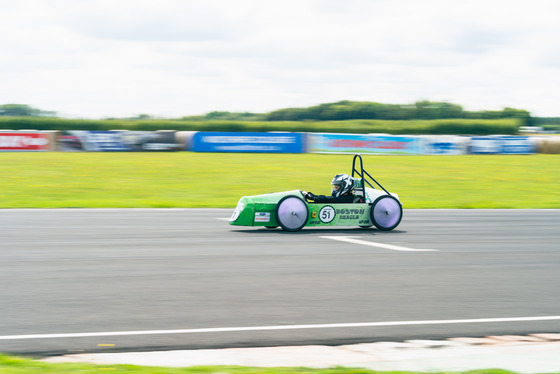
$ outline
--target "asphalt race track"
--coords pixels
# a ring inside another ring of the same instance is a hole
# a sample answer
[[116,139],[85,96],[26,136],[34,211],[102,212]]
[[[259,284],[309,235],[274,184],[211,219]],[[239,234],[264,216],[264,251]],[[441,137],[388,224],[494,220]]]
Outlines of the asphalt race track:
[[395,231],[383,232],[373,229],[305,229],[295,234],[261,228],[230,226],[227,221],[232,209],[98,209],[22,210],[0,210],[0,352],[43,355],[73,353],[314,344],[333,345],[377,341],[560,332],[560,210],[405,210],[401,224]]

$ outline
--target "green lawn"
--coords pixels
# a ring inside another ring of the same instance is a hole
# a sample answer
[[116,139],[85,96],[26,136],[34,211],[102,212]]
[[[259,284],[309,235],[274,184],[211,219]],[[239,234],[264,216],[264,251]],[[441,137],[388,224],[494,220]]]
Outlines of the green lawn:
[[[329,193],[331,176],[342,172],[350,174],[352,155],[297,154],[230,154],[179,152],[173,153],[69,153],[48,152],[44,153],[0,153],[0,208],[121,207],[210,207],[233,208],[241,196],[297,189],[301,189],[320,194]],[[405,208],[560,208],[560,155],[532,155],[401,156],[363,156],[365,168],[390,191],[398,193]]]

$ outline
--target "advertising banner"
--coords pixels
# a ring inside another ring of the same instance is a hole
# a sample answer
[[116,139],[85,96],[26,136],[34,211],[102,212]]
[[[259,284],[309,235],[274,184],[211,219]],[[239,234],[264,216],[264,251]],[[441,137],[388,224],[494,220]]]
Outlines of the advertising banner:
[[227,152],[260,153],[300,153],[304,152],[304,134],[298,133],[275,133],[253,132],[198,132],[193,135],[192,139],[191,150],[197,152]]
[[534,143],[528,137],[518,136],[486,136],[484,137],[471,137],[469,143],[469,153],[474,154],[525,154],[534,153],[535,149]]
[[149,131],[127,131],[125,132],[121,132],[121,141],[129,147],[131,151],[176,151],[181,150],[182,146],[176,141],[176,131],[157,131],[153,132]]
[[432,136],[421,136],[422,146],[422,153],[429,155],[457,155],[466,154],[469,138],[459,136],[436,135]]
[[80,131],[65,131],[61,133],[58,139],[60,151],[172,151],[179,150],[180,146],[175,140],[175,131],[152,132],[148,131]]
[[510,136],[506,137],[501,137],[502,144],[501,145],[501,154],[529,154],[535,152],[535,145],[533,141],[529,137],[517,136]]
[[0,132],[0,151],[48,151],[52,149],[52,134],[44,132],[18,131],[12,131],[8,132]]
[[421,142],[418,137],[408,136],[377,135],[369,134],[360,135],[358,134],[308,134],[308,151],[311,153],[350,153],[373,154],[417,154],[421,152]]

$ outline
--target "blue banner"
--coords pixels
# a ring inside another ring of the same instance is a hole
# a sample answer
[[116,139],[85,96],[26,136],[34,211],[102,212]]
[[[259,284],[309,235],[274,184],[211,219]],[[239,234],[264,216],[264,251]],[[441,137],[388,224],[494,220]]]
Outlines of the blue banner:
[[501,137],[502,142],[501,153],[504,154],[527,154],[535,152],[535,146],[529,137],[513,136],[508,137]]
[[517,136],[488,136],[484,137],[472,137],[470,140],[469,149],[469,153],[476,154],[529,154],[535,152],[534,144],[530,141],[529,137]]
[[466,137],[445,135],[436,135],[432,136],[421,136],[423,148],[423,152],[422,153],[430,155],[458,155],[467,153],[467,144],[470,138]]
[[304,152],[304,134],[298,133],[285,133],[237,132],[196,132],[192,139],[192,151],[197,152],[215,152],[260,153],[300,153]]
[[308,148],[310,153],[351,153],[374,154],[416,154],[421,153],[421,142],[418,137],[410,136],[370,135],[344,134],[309,134],[309,143]]

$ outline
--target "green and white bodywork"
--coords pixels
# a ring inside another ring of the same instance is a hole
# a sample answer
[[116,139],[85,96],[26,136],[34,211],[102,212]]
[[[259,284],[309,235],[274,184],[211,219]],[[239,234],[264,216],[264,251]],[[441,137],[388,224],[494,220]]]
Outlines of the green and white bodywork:
[[264,227],[275,228],[279,226],[288,231],[297,231],[304,227],[354,226],[367,227],[375,226],[380,229],[386,231],[394,229],[400,222],[402,215],[402,207],[396,194],[389,194],[380,190],[365,187],[365,203],[322,203],[306,202],[302,190],[296,190],[259,195],[242,197],[239,202],[229,221],[231,225]]
[[[397,194],[391,193],[384,188],[368,173],[364,170],[361,155],[355,155],[352,164],[352,177],[354,181],[354,191],[355,201],[362,202],[346,203],[323,203],[307,202],[303,191],[297,190],[251,196],[246,196],[241,198],[229,221],[230,225],[249,226],[257,226],[271,228],[281,227],[287,231],[297,231],[306,226],[310,227],[351,226],[369,227],[374,226],[381,230],[386,231],[392,230],[399,225],[402,217],[402,205]],[[376,189],[366,177],[378,185],[382,189]],[[359,161],[359,168],[356,167],[356,161]],[[367,183],[371,188],[366,187]]]

